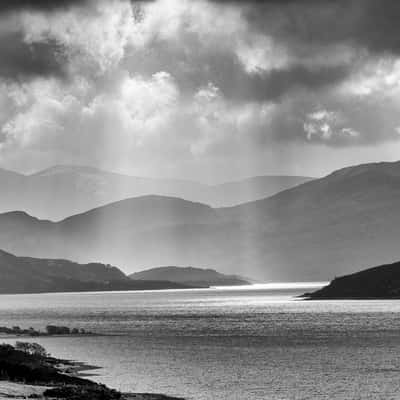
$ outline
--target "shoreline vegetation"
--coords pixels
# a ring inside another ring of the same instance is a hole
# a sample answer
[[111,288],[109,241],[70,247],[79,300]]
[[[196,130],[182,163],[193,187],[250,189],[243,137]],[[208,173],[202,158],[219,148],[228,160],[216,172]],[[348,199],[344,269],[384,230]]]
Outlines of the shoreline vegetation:
[[32,327],[26,328],[28,329],[18,327],[20,326],[8,327],[0,326],[0,335],[21,336],[33,337],[54,336],[69,336],[96,335],[92,332],[86,330],[82,328],[72,328],[64,326],[47,325],[44,331],[39,330]]
[[184,400],[178,398],[170,397],[160,394],[136,393],[122,393],[116,390],[84,378],[84,371],[100,368],[73,361],[60,359],[50,356],[40,344],[28,342],[16,342],[15,346],[8,344],[0,344],[0,398],[29,399],[50,399],[55,400],[60,399],[79,400]]

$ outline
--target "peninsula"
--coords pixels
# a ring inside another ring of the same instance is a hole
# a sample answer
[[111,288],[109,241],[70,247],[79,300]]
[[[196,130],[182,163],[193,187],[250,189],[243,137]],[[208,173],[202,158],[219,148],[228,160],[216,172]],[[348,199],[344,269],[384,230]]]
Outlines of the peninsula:
[[315,292],[303,294],[303,297],[313,300],[326,299],[400,299],[400,262],[394,263],[371,268],[352,274],[336,278],[330,282],[330,284]]

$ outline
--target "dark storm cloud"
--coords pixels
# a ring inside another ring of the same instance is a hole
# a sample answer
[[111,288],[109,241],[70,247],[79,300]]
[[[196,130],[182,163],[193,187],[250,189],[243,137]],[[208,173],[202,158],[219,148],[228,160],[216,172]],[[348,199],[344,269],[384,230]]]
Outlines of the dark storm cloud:
[[351,65],[319,66],[311,66],[307,67],[299,64],[288,65],[287,67],[248,74],[237,57],[232,51],[223,51],[202,46],[201,42],[191,42],[191,47],[197,50],[194,52],[182,51],[180,47],[167,46],[161,41],[154,41],[150,49],[135,52],[131,57],[127,57],[124,61],[128,70],[133,66],[134,71],[149,77],[160,70],[164,70],[172,73],[181,90],[190,96],[201,87],[211,82],[220,89],[224,96],[231,101],[237,102],[250,101],[264,101],[279,102],[283,96],[299,89],[321,90],[344,80],[350,74]]
[[44,11],[51,11],[59,8],[63,8],[76,5],[82,5],[88,2],[86,0],[10,0],[6,1],[0,1],[0,13],[3,13],[25,9],[32,9]]
[[216,3],[243,5],[248,19],[256,30],[267,32],[285,41],[297,45],[299,43],[329,45],[340,43],[346,43],[365,48],[373,52],[391,52],[396,54],[400,52],[400,4],[399,0],[269,0],[254,0],[246,1],[212,0]]
[[27,78],[37,76],[57,76],[62,77],[65,73],[65,62],[61,48],[58,44],[53,41],[49,41],[38,43],[25,43],[22,33],[16,32],[0,35],[0,54],[1,58],[0,67],[0,77],[11,79]]
[[347,66],[309,68],[299,65],[295,65],[280,69],[250,74],[246,73],[238,62],[232,62],[228,56],[225,60],[220,59],[206,69],[206,73],[221,90],[226,97],[240,101],[269,101],[276,102],[280,101],[283,96],[290,93],[294,90],[303,89],[315,90],[322,89],[341,81],[348,75],[349,69]]
[[[0,14],[9,12],[22,10],[26,9],[42,11],[53,11],[61,8],[67,8],[73,6],[84,6],[91,1],[97,1],[95,0],[13,0],[3,1],[0,2]],[[131,0],[132,3],[143,2],[148,2],[153,0]]]

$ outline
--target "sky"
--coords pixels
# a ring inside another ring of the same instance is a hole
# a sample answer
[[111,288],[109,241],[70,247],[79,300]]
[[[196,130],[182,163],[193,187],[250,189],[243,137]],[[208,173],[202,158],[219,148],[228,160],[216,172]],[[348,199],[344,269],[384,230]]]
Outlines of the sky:
[[231,180],[253,175],[282,174],[321,176],[341,167],[359,163],[400,159],[400,4],[397,0],[157,0],[9,0],[0,3],[0,167],[27,173],[58,164],[87,165],[134,175],[192,179],[210,183]]

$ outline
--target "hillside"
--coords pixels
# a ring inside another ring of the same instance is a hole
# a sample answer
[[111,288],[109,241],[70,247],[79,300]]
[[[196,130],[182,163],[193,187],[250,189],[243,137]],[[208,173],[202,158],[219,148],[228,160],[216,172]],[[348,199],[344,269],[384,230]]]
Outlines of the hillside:
[[368,269],[346,276],[336,278],[327,286],[315,292],[303,295],[310,299],[371,299],[400,298],[400,262],[390,264]]
[[157,265],[200,265],[205,268],[214,268],[223,273],[251,276],[258,280],[279,281],[329,280],[334,277],[354,272],[357,265],[376,265],[393,262],[398,259],[398,238],[400,234],[400,162],[360,165],[339,170],[323,178],[314,180],[284,191],[265,199],[227,208],[212,208],[206,205],[170,197],[148,196],[124,200],[73,216],[57,223],[37,219],[23,213],[0,214],[0,248],[17,254],[49,258],[65,258],[84,263],[94,260],[121,266],[130,273]]
[[90,167],[68,166],[58,165],[30,175],[24,175],[0,169],[0,186],[2,190],[2,195],[0,199],[0,213],[18,210],[26,212],[39,218],[58,220],[113,202],[129,198],[150,195],[157,195],[177,197],[196,202],[200,202],[214,206],[229,206],[266,197],[310,179],[306,177],[278,176],[268,176],[252,178],[220,185],[207,185],[196,182],[173,179],[155,179],[129,176],[105,171]]
[[125,274],[115,267],[98,263],[83,264],[78,264],[67,260],[55,259],[38,259],[26,257],[18,257],[6,252],[0,250],[0,294],[11,293],[29,293],[52,292],[119,290],[165,289],[166,288],[181,288],[186,286],[164,281],[134,281],[127,278]]
[[190,202],[180,199],[155,196],[146,196],[121,201],[73,216],[57,223],[38,219],[21,212],[0,214],[0,248],[15,254],[43,258],[66,258],[82,263],[98,260],[115,265],[122,265],[127,272],[133,272],[143,266],[162,265],[166,263],[172,265],[195,264],[189,261],[198,259],[198,254],[203,254],[207,267],[214,265],[214,253],[225,250],[215,245],[219,242],[213,242],[214,236],[219,229],[225,238],[223,223],[216,210],[203,204]]
[[298,176],[257,176],[238,181],[225,183],[213,186],[211,186],[210,192],[211,192],[207,199],[202,200],[214,207],[224,207],[235,206],[245,202],[249,202],[266,198],[293,187],[312,180],[314,178]]
[[205,269],[190,267],[182,267],[168,266],[166,267],[160,267],[134,273],[130,275],[130,279],[141,280],[164,280],[198,286],[227,286],[246,285],[250,283],[240,276],[222,274],[212,269]]
[[268,275],[274,279],[307,279],[318,280],[331,279],[336,275],[342,275],[354,271],[357,265],[364,264],[374,265],[396,261],[398,254],[397,238],[400,233],[400,206],[397,201],[400,190],[400,162],[369,164],[346,168],[335,172],[326,177],[309,182],[266,199],[231,208],[219,210],[221,215],[237,222],[246,234],[246,239],[253,252],[245,260],[259,270],[268,264]]

